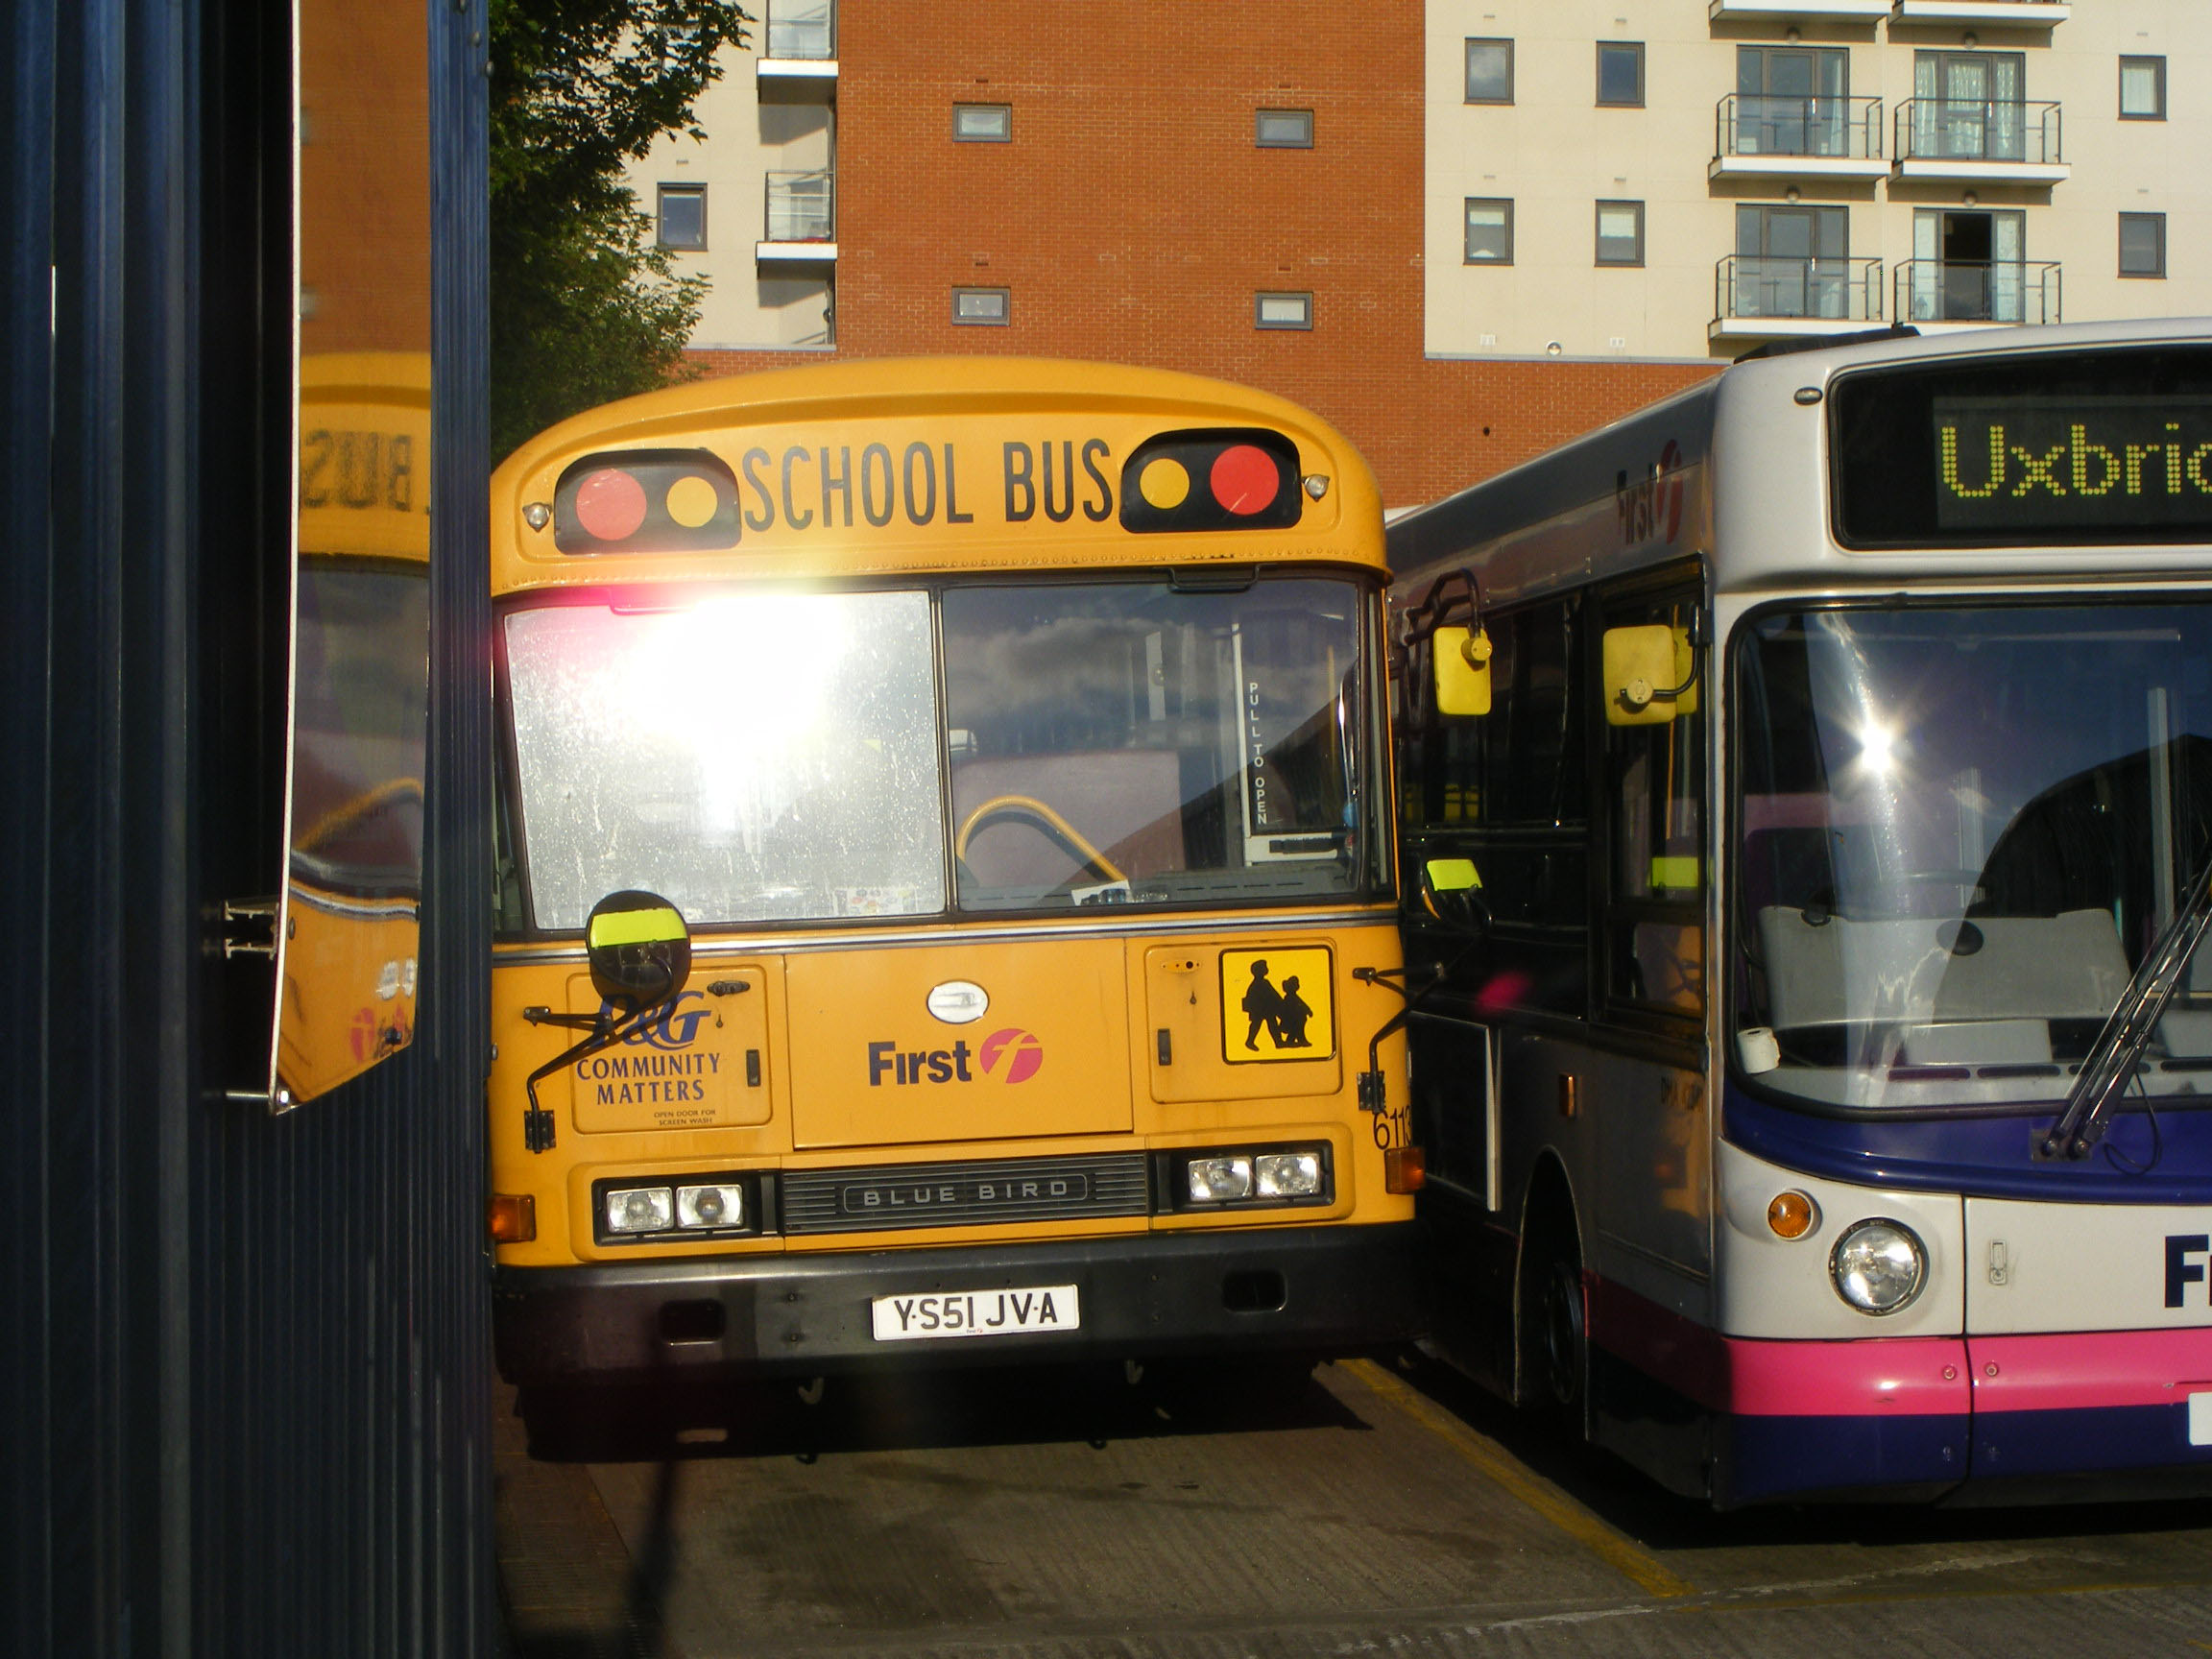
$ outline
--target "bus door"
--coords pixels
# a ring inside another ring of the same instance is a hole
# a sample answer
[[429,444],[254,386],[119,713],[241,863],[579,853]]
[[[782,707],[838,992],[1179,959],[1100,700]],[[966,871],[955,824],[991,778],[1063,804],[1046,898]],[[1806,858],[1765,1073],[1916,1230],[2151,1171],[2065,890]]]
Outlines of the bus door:
[[1572,595],[1484,616],[1487,694],[1472,708],[1434,696],[1435,654],[1458,646],[1447,632],[1414,649],[1404,675],[1402,822],[1406,832],[1408,891],[1417,893],[1407,932],[1409,980],[1416,994],[1409,1028],[1415,1140],[1427,1150],[1428,1177],[1420,1211],[1450,1278],[1439,1303],[1440,1336],[1455,1361],[1509,1395],[1515,1387],[1512,1319],[1518,1211],[1534,1161],[1553,1136],[1549,1109],[1522,1111],[1533,1092],[1549,1102],[1553,1071],[1545,1070],[1548,1043],[1531,1029],[1581,1021],[1589,1014],[1587,704],[1574,693],[1582,656],[1582,601]]
[[[1697,1456],[1683,1407],[1695,1379],[1682,1369],[1692,1327],[1710,1322],[1710,1164],[1713,1122],[1703,1038],[1707,998],[1707,734],[1710,713],[1699,592],[1686,584],[1607,595],[1600,608],[1596,684],[1604,709],[1598,813],[1602,872],[1597,884],[1599,1006],[1592,1044],[1575,1058],[1573,1077],[1561,1081],[1562,1106],[1587,1115],[1580,1142],[1590,1163],[1580,1198],[1591,1345],[1592,1420],[1596,1436],[1642,1459]],[[1636,1373],[1672,1386],[1672,1401],[1625,1381]]]

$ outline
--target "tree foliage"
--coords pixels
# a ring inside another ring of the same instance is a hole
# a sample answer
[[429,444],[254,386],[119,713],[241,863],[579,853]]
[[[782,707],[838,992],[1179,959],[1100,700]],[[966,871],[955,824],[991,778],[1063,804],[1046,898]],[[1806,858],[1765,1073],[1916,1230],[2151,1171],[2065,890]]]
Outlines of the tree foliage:
[[699,95],[720,73],[716,55],[725,44],[744,46],[752,15],[730,0],[490,0],[491,380],[493,453],[502,456],[537,431],[579,410],[663,384],[678,372],[681,351],[697,319],[704,279],[679,276],[625,180],[624,169],[669,131],[704,138],[694,108]]

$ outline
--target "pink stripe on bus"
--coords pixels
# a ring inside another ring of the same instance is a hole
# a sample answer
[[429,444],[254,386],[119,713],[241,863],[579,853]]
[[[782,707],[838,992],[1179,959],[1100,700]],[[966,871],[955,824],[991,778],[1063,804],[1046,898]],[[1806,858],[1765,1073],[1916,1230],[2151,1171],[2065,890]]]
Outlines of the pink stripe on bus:
[[1952,1337],[1873,1338],[1848,1341],[1724,1339],[1729,1362],[1730,1410],[1745,1416],[1964,1415],[1970,1408],[1967,1343]]
[[1988,1412],[2124,1407],[2181,1404],[2195,1391],[2212,1391],[2212,1326],[2185,1329],[1970,1337],[1969,1343],[1976,1410]]
[[1966,1344],[1957,1337],[1874,1338],[1841,1341],[1731,1338],[1607,1280],[1586,1273],[1591,1341],[1707,1410],[1763,1416],[1829,1416],[1964,1414],[1971,1408]]

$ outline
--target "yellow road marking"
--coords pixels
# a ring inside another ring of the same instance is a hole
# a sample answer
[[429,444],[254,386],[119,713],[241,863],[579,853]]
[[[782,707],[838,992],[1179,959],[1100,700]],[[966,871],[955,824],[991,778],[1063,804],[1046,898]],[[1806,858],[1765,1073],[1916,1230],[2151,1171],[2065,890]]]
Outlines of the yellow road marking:
[[1695,1586],[1577,1503],[1534,1476],[1373,1361],[1355,1358],[1341,1366],[1380,1398],[1437,1436],[1494,1483],[1544,1518],[1651,1596],[1669,1598],[1696,1594]]

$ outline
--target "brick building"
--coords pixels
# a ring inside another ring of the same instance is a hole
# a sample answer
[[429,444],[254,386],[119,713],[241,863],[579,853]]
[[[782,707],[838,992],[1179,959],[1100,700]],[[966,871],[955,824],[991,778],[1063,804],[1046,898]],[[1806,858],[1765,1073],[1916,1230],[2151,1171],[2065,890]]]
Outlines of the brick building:
[[[1981,193],[2012,228],[2031,225],[2040,265],[2062,237],[2104,245],[2118,206],[2158,207],[2159,281],[2100,284],[2065,319],[2208,309],[2200,278],[2185,305],[2164,278],[2166,197],[2201,207],[2202,185],[2181,175],[2197,125],[2120,132],[2134,146],[2103,143],[2112,108],[2081,144],[2103,175],[2093,210],[2054,213],[2052,159],[1975,167],[1892,180],[1888,149],[1934,129],[1909,116],[1898,140],[1865,87],[1910,97],[1932,52],[1940,87],[2022,92],[2066,84],[2079,107],[2126,62],[2156,64],[2159,119],[2168,98],[2166,44],[2186,0],[2113,0],[2086,29],[2056,0],[1838,0],[1788,8],[1762,0],[1274,0],[1258,7],[1179,0],[768,0],[753,49],[702,101],[707,142],[665,138],[633,177],[683,265],[713,278],[693,356],[713,373],[839,355],[990,351],[1098,358],[1187,369],[1261,386],[1314,407],[1365,450],[1393,507],[1433,498],[1698,379],[1762,339],[1887,323],[1878,220],[1909,250],[1931,237],[1939,296],[1951,226]],[[1738,107],[1754,125],[1720,128],[1743,75],[1771,48],[1779,91]],[[1742,206],[1773,197],[1752,219],[1779,251],[1737,265]],[[1791,162],[1753,158],[1790,141],[1788,103],[1801,56],[1811,63]],[[1839,171],[1818,153],[1839,122],[1876,155]],[[1828,252],[1825,204],[1859,217],[1848,253]],[[2177,56],[2175,97],[2205,81],[2201,56]],[[2010,118],[2008,105],[1981,120],[1984,152]],[[1925,308],[1920,276],[1910,276],[1904,303]],[[1852,94],[1824,92],[1855,61]],[[2060,319],[2015,310],[1983,323]],[[1794,267],[1788,236],[1815,236]],[[2183,213],[2176,247],[2201,234]]]

